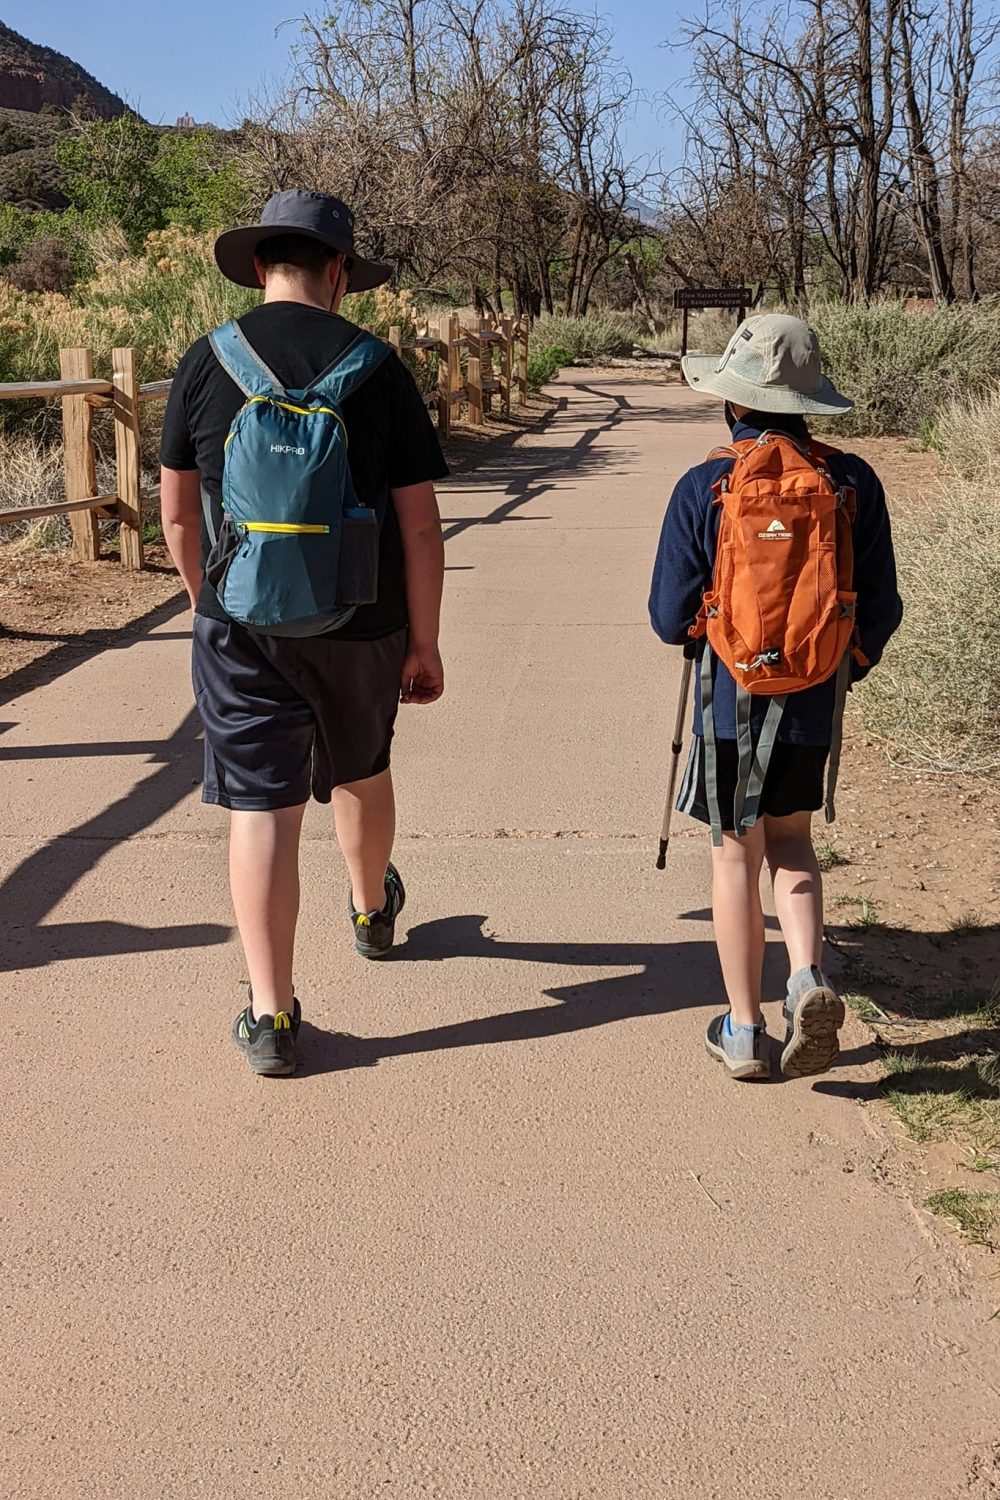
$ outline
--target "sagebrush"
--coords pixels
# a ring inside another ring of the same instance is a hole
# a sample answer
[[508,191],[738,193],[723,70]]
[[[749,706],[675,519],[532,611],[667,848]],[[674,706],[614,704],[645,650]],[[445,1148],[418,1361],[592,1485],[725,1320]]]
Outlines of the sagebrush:
[[844,435],[888,435],[919,436],[938,421],[943,406],[988,392],[1000,382],[1000,299],[994,299],[910,310],[898,299],[881,299],[866,304],[815,300],[803,314],[819,336],[825,372],[855,404],[854,411],[836,419],[835,432]]
[[639,329],[635,319],[626,314],[610,311],[591,313],[583,317],[568,317],[560,315],[544,315],[536,320],[532,330],[532,339],[538,349],[559,348],[567,350],[573,359],[599,360],[630,355],[638,339]]

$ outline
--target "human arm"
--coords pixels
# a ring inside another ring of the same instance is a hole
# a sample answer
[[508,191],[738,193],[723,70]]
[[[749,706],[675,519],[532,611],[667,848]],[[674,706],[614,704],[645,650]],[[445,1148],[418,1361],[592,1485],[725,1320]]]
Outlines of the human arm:
[[194,609],[203,579],[201,556],[201,478],[198,470],[175,470],[162,466],[161,471],[161,521],[167,546],[187,591]]
[[181,360],[173,381],[166,409],[160,446],[161,482],[161,520],[167,546],[194,607],[202,581],[201,530],[201,476],[198,468],[196,447],[188,412],[188,395],[193,371],[197,366],[200,343],[189,350]]
[[[899,595],[889,513],[882,484],[872,470],[856,460],[860,467],[857,476],[857,498],[858,508],[854,537],[854,589],[857,595],[856,618],[861,648],[871,667],[879,663],[889,640],[901,623],[904,608]],[[869,668],[855,666],[852,674],[855,681],[863,678]]]
[[434,483],[449,474],[436,432],[413,377],[395,354],[386,366],[391,413],[389,487],[401,534],[409,627],[409,645],[401,682],[402,703],[427,704],[440,698],[444,689],[444,676],[438,644],[444,569],[444,545]]
[[399,524],[403,547],[409,629],[409,643],[401,681],[402,703],[425,704],[436,701],[444,692],[444,673],[438,646],[444,573],[444,547],[439,510],[432,481],[393,489],[391,493]]
[[675,487],[664,518],[655,562],[649,602],[650,621],[655,632],[665,644],[678,645],[687,643],[689,629],[700,610],[705,589],[709,586],[712,574],[712,564],[706,552],[704,532],[708,490],[696,469],[685,474]]

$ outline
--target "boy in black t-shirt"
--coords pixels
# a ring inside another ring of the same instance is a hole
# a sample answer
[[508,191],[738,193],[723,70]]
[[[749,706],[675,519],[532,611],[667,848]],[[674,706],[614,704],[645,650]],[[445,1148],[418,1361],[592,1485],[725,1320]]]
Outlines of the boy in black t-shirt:
[[[229,618],[204,573],[209,543],[202,511],[202,490],[219,533],[225,440],[245,396],[219,363],[205,336],[184,355],[170,393],[161,446],[163,523],[166,540],[194,607],[193,682],[205,733],[205,800],[231,811],[230,864],[232,895],[251,980],[250,1002],[233,1023],[233,1039],[259,1075],[292,1073],[301,1011],[293,990],[292,967],[299,896],[298,847],[308,796],[333,804],[337,835],[352,879],[348,907],[358,951],[367,958],[389,954],[406,891],[390,859],[396,826],[389,754],[398,703],[434,703],[444,691],[438,636],[443,574],[443,541],[433,482],[448,474],[435,431],[412,377],[394,354],[343,405],[351,476],[360,502],[372,506],[389,492],[380,539],[377,601],[359,608],[343,627],[325,635],[297,638],[257,635]],[[269,200],[259,225],[222,234],[215,249],[222,273],[238,284],[264,287],[264,303],[239,321],[246,340],[288,389],[304,389],[348,347],[359,331],[337,313],[344,294],[380,285],[391,268],[359,258],[354,250],[353,217],[344,204],[324,195],[291,190]]]

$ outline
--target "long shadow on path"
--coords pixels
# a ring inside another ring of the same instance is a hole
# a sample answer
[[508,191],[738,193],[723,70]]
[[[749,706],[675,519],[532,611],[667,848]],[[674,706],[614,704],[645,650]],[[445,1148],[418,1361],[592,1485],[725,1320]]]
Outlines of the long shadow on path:
[[[608,404],[607,413],[597,416],[581,412],[580,416],[589,423],[572,444],[533,445],[512,449],[496,467],[485,466],[449,481],[450,494],[472,489],[501,492],[506,498],[484,517],[459,517],[445,522],[444,535],[446,542],[476,526],[498,524],[518,518],[515,514],[521,507],[557,488],[560,481],[608,468],[624,456],[619,449],[597,450],[595,444],[619,425],[632,408],[624,396],[610,393],[589,392]],[[567,404],[564,398],[560,403],[560,416],[566,414]]]
[[53,635],[45,638],[36,632],[24,632],[0,625],[0,637],[16,640],[51,640],[52,650],[0,678],[0,705],[8,704],[29,690],[47,685],[69,672],[91,657],[105,652],[127,649],[139,638],[169,641],[179,639],[178,634],[162,633],[154,637],[151,632],[187,610],[187,597],[179,588],[176,596],[158,605],[130,624],[112,629],[97,629],[66,636]]
[[[140,744],[85,744],[4,749],[4,759],[26,758],[39,759],[145,752],[159,768],[91,818],[49,840],[23,860],[0,885],[0,971],[27,969],[71,959],[92,959],[137,952],[168,951],[224,943],[231,929],[214,922],[151,927],[128,921],[107,920],[72,923],[46,923],[44,919],[109,850],[148,829],[192,792],[201,770],[197,714],[193,709],[168,739]],[[136,888],[131,909],[138,914],[159,896],[156,891]]]
[[556,1003],[491,1015],[392,1036],[364,1038],[328,1032],[303,1024],[303,1063],[297,1077],[375,1066],[384,1059],[438,1051],[538,1040],[639,1018],[710,1005],[719,1000],[720,988],[714,945],[709,939],[662,944],[624,942],[501,941],[484,932],[487,917],[467,915],[430,922],[412,929],[395,962],[428,962],[475,958],[575,968],[632,968],[638,970],[542,991]]

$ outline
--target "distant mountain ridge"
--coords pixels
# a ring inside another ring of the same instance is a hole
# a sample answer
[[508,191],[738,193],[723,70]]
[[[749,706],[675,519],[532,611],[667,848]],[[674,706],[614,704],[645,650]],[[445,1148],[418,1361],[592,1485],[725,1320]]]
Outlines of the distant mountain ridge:
[[111,119],[126,114],[126,103],[69,57],[53,49],[33,43],[0,22],[0,107],[37,114],[47,105],[65,109],[81,103],[100,118]]

